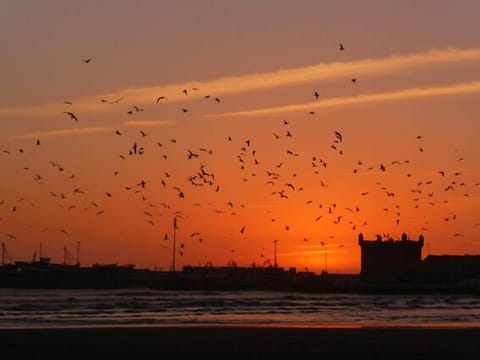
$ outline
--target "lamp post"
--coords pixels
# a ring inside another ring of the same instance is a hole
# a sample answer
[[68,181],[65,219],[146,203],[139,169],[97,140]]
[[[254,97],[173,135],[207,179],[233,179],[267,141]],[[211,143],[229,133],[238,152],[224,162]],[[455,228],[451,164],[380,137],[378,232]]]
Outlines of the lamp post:
[[321,241],[321,245],[324,251],[324,270],[326,274],[327,272],[327,256],[326,245],[328,244],[323,241]]
[[175,216],[173,220],[173,246],[172,265],[172,271],[175,272],[175,264],[176,246],[176,237],[177,221],[177,217]]
[[79,266],[80,266],[80,241],[77,241],[76,244],[77,244],[76,265]]
[[274,240],[274,268],[276,271],[277,267],[277,244],[278,240]]

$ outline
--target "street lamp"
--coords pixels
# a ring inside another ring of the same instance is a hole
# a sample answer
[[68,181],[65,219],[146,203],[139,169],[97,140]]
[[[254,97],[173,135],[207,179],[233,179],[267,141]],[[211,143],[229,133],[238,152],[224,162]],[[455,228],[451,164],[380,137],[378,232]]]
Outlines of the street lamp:
[[176,230],[178,229],[177,224],[177,216],[175,216],[173,220],[173,245],[172,264],[172,269],[171,267],[172,272],[175,272],[175,264],[176,246]]
[[327,273],[327,256],[326,245],[328,244],[323,241],[321,241],[321,245],[324,251],[324,264],[325,262],[324,269],[325,273]]
[[277,269],[277,244],[278,240],[274,240],[274,269]]

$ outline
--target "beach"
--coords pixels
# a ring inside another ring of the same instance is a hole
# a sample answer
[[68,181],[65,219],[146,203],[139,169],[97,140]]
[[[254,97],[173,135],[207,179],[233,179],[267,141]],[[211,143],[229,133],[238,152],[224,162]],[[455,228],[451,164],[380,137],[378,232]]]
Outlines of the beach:
[[399,358],[418,359],[453,356],[457,359],[461,358],[470,359],[480,355],[478,340],[480,336],[480,328],[431,328],[381,327],[347,328],[259,327],[189,326],[187,327],[127,327],[8,329],[0,330],[0,339],[2,359],[26,359],[39,358],[103,356],[118,354],[133,356],[175,353],[213,353],[232,356],[239,355],[242,359],[255,358],[260,354],[275,353],[298,357],[299,354],[311,352],[334,357],[362,356],[367,359],[378,358],[395,359]]

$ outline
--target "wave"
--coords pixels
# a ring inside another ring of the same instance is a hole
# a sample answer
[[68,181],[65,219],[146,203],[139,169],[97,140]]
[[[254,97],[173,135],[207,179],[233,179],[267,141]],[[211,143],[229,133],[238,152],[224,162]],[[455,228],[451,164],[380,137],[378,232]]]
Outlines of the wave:
[[50,290],[0,289],[0,328],[43,326],[110,326],[125,325],[132,326],[157,325],[161,326],[205,324],[255,325],[324,326],[354,326],[395,325],[402,326],[414,324],[427,326],[441,324],[480,326],[480,296],[464,295],[380,295],[338,294],[305,294],[274,292],[236,292],[125,290],[110,291],[100,290]]

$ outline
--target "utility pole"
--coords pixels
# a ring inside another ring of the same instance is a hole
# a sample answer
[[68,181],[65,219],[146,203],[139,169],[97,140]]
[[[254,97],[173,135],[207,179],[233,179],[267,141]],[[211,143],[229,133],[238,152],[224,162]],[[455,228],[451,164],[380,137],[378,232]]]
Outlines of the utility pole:
[[1,245],[2,250],[1,261],[1,265],[5,265],[5,260],[6,246],[4,242],[2,242]]
[[324,270],[326,274],[328,270],[327,269],[327,254],[326,247],[327,243],[326,243],[322,241],[321,240],[321,245],[324,251]]
[[175,265],[176,247],[176,237],[177,221],[177,217],[175,216],[173,220],[173,245],[172,264],[172,271],[175,272]]
[[274,268],[276,271],[277,267],[277,244],[278,240],[274,240]]
[[75,242],[77,243],[77,257],[76,262],[77,266],[80,266],[80,241]]

